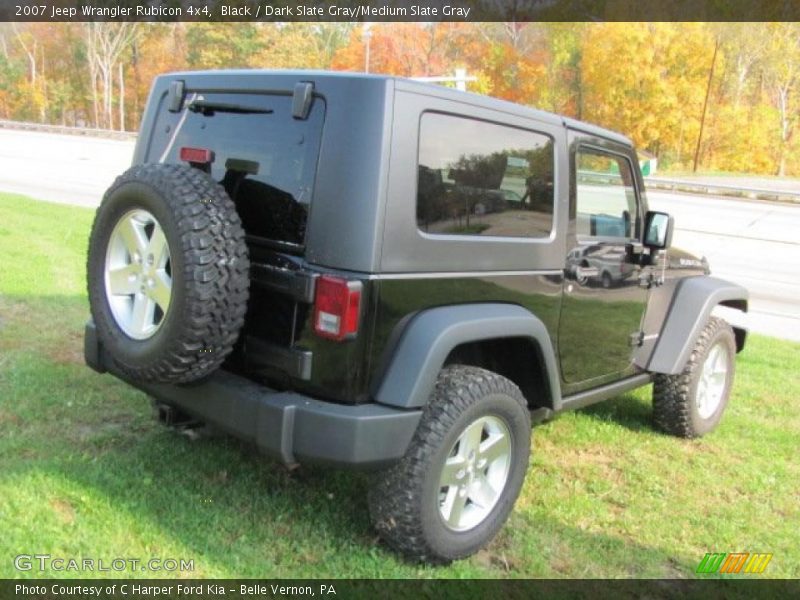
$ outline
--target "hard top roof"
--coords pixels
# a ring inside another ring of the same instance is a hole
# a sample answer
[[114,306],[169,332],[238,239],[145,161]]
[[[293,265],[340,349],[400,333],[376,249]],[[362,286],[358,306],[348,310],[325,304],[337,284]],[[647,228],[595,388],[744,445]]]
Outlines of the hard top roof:
[[305,80],[312,78],[316,81],[328,80],[366,80],[392,82],[400,89],[444,98],[454,101],[463,102],[517,115],[530,117],[545,122],[562,125],[568,128],[611,140],[625,145],[632,146],[631,140],[622,134],[599,126],[516,103],[484,95],[461,91],[436,84],[391,75],[336,71],[312,70],[230,69],[210,70],[174,72],[163,75],[168,78],[187,77],[196,81],[204,77],[220,77],[245,78],[271,76],[286,78],[296,77]]

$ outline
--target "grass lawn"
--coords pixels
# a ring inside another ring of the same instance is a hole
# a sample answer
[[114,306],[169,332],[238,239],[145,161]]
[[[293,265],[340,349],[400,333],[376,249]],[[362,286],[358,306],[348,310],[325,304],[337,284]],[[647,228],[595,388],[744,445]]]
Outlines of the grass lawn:
[[194,440],[161,427],[152,417],[147,397],[109,376],[97,375],[82,364],[82,328],[88,314],[84,272],[86,244],[93,211],[0,194],[0,557],[0,576],[80,576],[76,572],[17,573],[12,565],[15,555],[41,553],[67,557],[194,559],[196,577],[691,577],[706,552],[772,552],[766,577],[800,577],[800,464],[797,459],[800,436],[800,345],[752,335],[738,362],[737,380],[729,412],[717,432],[700,441],[677,440],[655,432],[650,427],[649,389],[627,394],[598,406],[564,416],[535,429],[531,470],[511,520],[488,550],[443,569],[406,563],[381,545],[370,527],[365,499],[367,475],[305,467],[290,473],[239,442],[223,437]]

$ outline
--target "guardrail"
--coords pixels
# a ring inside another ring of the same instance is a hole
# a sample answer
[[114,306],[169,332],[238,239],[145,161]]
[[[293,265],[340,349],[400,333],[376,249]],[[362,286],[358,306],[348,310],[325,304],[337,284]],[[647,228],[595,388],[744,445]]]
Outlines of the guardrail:
[[62,134],[81,136],[97,137],[109,139],[130,140],[135,140],[137,136],[137,132],[118,131],[103,129],[77,127],[13,121],[0,120],[0,128]]
[[[755,188],[704,181],[694,181],[682,179],[673,179],[658,177],[645,177],[644,179],[647,189],[667,189],[673,191],[740,197],[781,200],[793,202],[800,202],[800,190],[784,190],[772,188]],[[585,183],[622,185],[622,180],[618,173],[602,173],[580,170],[578,174],[578,180]]]
[[693,181],[655,177],[645,177],[646,188],[651,188],[694,193],[763,199],[785,200],[793,202],[800,202],[800,190],[787,190],[743,187],[735,185],[717,183],[705,181]]

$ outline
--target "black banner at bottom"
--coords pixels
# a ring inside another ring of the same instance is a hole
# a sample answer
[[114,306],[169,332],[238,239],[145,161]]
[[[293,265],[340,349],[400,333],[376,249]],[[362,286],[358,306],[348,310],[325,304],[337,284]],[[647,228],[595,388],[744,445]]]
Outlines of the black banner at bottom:
[[522,598],[597,598],[612,597],[616,600],[640,598],[696,598],[706,600],[744,598],[785,598],[800,597],[800,580],[737,579],[718,580],[545,580],[377,580],[285,580],[281,579],[247,580],[186,580],[158,579],[146,580],[106,579],[84,580],[74,579],[0,580],[0,598],[23,600],[215,600],[329,599],[344,600],[366,598],[421,598],[441,600],[445,598],[507,600]]

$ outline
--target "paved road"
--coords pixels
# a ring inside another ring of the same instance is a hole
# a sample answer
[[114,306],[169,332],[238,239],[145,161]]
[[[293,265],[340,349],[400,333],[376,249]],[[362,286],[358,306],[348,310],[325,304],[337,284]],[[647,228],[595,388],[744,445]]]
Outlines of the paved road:
[[106,188],[113,182],[114,178],[130,165],[134,142],[90,137],[0,129],[0,189],[41,199],[92,207],[97,206]]
[[673,244],[698,255],[705,255],[709,261],[713,275],[739,283],[751,292],[749,323],[752,330],[781,338],[800,341],[800,229],[800,205],[795,205],[758,201],[744,201],[692,195],[650,191],[648,196],[652,209],[668,211],[675,216],[676,226]]
[[[704,196],[651,191],[648,194],[652,208],[669,212],[676,218],[675,245],[708,258],[714,275],[740,283],[749,289],[751,294],[750,326],[751,330],[800,342],[800,206],[768,202],[722,199]],[[130,164],[133,142],[86,137],[7,130],[0,129],[0,189],[24,194],[42,199],[91,207],[97,206],[104,191],[118,174]]]

